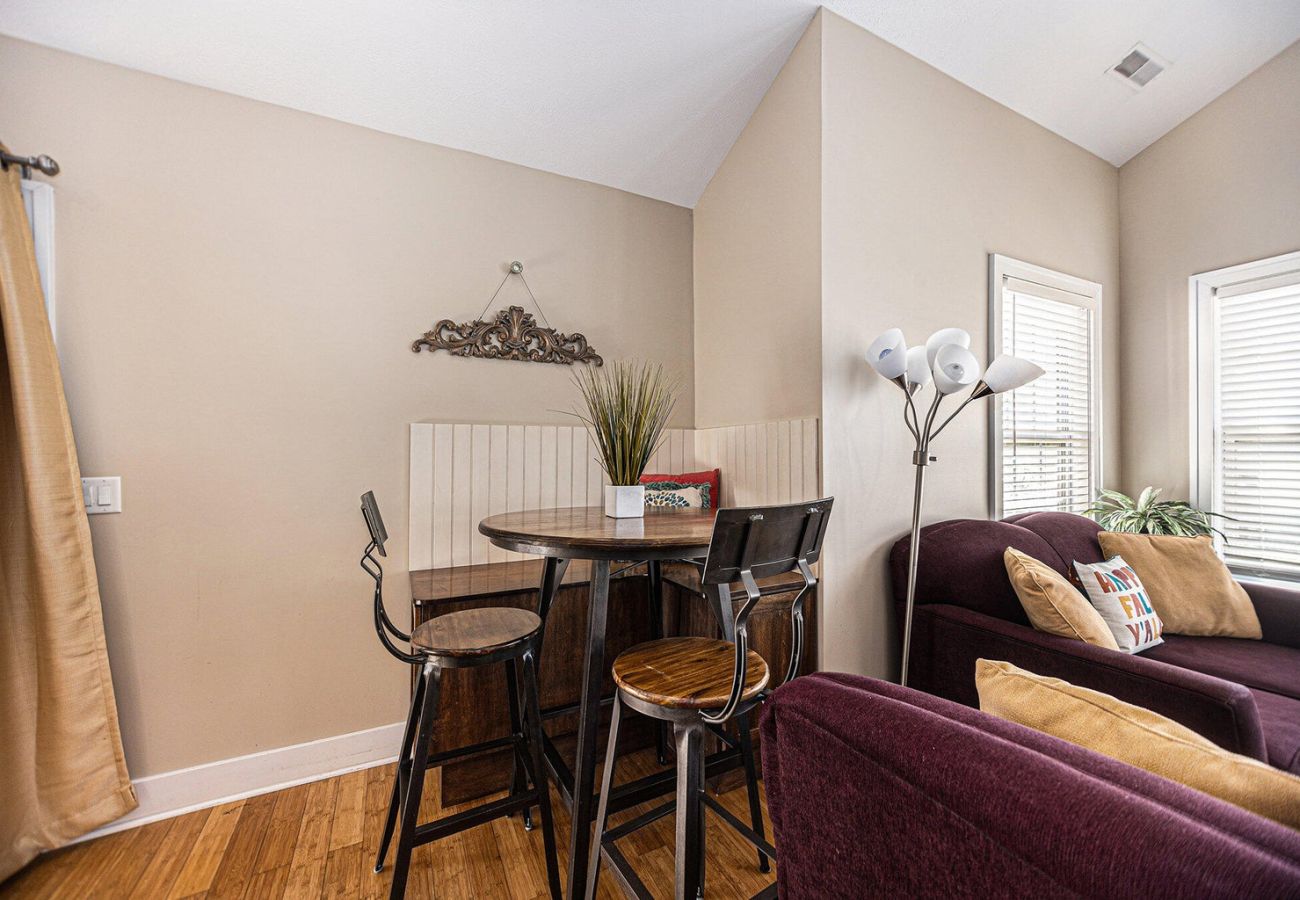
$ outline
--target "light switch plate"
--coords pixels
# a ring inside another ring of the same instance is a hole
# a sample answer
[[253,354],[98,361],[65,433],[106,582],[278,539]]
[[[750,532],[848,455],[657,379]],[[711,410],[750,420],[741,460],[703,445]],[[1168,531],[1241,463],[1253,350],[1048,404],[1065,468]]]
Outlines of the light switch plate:
[[89,514],[121,513],[121,476],[110,477],[98,477],[82,478],[83,501]]

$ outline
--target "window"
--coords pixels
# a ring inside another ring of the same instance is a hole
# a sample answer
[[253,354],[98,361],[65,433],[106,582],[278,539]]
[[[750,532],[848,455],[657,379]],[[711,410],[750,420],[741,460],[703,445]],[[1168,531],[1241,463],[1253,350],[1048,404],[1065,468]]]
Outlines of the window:
[[991,397],[991,502],[994,518],[1032,511],[1051,510],[1081,512],[1091,503],[1101,484],[1101,394],[1100,375],[1101,285],[999,255],[990,256],[990,358],[1008,353],[1039,364],[1046,374],[1016,391]]
[[1192,314],[1192,467],[1193,501],[1200,507],[1232,517],[1215,522],[1227,538],[1215,538],[1227,563],[1237,572],[1300,581],[1300,256],[1300,252],[1194,276],[1190,279]]
[[38,272],[44,295],[51,331],[55,328],[53,251],[54,221],[53,187],[47,183],[23,179],[21,186],[24,205],[33,236]]

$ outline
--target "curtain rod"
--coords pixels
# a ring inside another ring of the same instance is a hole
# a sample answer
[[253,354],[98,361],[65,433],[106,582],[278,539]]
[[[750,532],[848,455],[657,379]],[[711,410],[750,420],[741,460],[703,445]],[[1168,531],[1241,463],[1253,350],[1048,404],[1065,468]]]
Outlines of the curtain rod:
[[32,168],[36,168],[47,176],[55,176],[60,172],[60,168],[56,161],[45,155],[22,157],[0,149],[0,166],[7,169],[10,164],[18,164],[22,169],[22,177],[30,178]]

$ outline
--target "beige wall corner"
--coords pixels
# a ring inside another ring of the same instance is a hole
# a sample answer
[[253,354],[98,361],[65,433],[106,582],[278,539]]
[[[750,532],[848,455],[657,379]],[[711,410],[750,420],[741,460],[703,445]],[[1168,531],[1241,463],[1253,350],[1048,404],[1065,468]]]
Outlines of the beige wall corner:
[[[1104,291],[1106,480],[1118,477],[1117,407],[1118,391],[1118,174],[1112,166],[836,15],[824,12],[822,36],[822,361],[823,452],[826,492],[836,496],[835,520],[828,534],[822,613],[822,667],[893,678],[896,672],[899,641],[886,567],[888,548],[909,529],[912,493],[911,439],[903,425],[899,392],[870,371],[862,358],[868,342],[880,331],[897,325],[916,343],[941,326],[969,329],[978,358],[988,360],[988,254],[1001,253],[1102,283]],[[985,407],[972,407],[932,447],[939,460],[928,472],[924,522],[987,516],[988,427]]]
[[706,427],[819,415],[821,364],[820,292],[821,128],[821,12],[817,13],[696,206],[694,216],[694,261],[696,425]]
[[[553,327],[584,333],[607,360],[634,354],[662,362],[684,385],[674,424],[692,425],[691,211],[600,186],[387,135],[0,37],[0,106],[9,145],[57,158],[57,340],[84,474],[123,477],[123,513],[91,520],[127,759],[134,778],[393,723],[405,717],[407,671],[380,649],[370,620],[370,583],[355,564],[364,538],[357,497],[374,488],[392,534],[387,583],[390,608],[400,620],[409,604],[406,576],[408,422],[426,420],[565,423],[573,399],[569,367],[412,354],[409,344],[439,318],[473,319],[501,279],[506,261],[519,257]],[[508,284],[499,301],[527,303],[522,287]]]
[[1167,498],[1187,498],[1190,486],[1190,309],[1188,280],[1193,274],[1300,250],[1300,43],[1294,44],[1127,163],[1120,170],[1122,289],[1124,298],[1122,339],[1124,403],[1124,488],[1133,492],[1149,484],[1165,488]]

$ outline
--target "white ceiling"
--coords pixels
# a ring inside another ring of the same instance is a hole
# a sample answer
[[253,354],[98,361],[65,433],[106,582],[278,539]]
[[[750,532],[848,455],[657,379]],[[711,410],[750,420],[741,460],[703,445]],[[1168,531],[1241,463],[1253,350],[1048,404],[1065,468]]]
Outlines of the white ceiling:
[[[603,184],[692,207],[818,7],[808,0],[548,0],[205,0],[1,0],[0,32],[121,65],[393,133]],[[1300,0],[828,0],[827,7],[1118,166],[1300,37]],[[1173,64],[1139,94],[1105,73],[1139,40]]]

